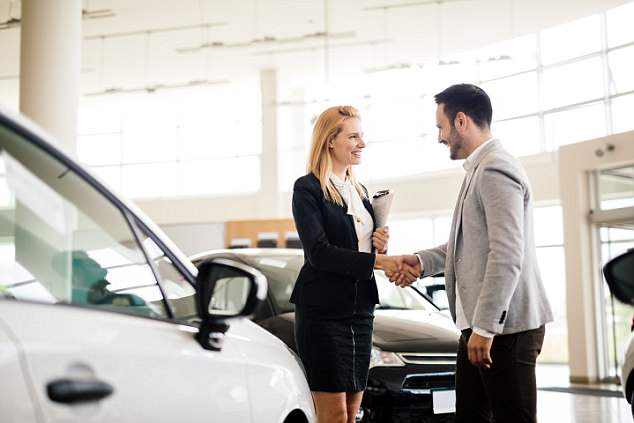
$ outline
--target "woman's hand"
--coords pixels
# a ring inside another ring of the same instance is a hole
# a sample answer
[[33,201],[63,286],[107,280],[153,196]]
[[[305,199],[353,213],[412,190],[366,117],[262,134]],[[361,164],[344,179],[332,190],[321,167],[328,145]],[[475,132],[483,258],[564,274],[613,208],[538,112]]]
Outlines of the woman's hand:
[[402,269],[403,265],[403,260],[401,256],[389,256],[381,254],[376,254],[375,268],[383,270],[388,274],[400,273]]
[[384,227],[377,228],[374,232],[372,236],[372,241],[373,245],[376,249],[377,253],[383,254],[387,252],[387,248],[389,237],[389,230],[388,226],[382,226]]

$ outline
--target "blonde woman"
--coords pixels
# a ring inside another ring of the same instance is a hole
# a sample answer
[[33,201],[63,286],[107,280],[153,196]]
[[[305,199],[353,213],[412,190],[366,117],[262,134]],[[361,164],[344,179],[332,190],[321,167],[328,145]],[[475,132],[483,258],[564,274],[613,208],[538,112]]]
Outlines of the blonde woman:
[[304,251],[305,259],[290,300],[295,304],[295,334],[299,355],[304,365],[316,408],[318,423],[352,423],[359,408],[367,380],[371,348],[374,306],[379,302],[373,267],[392,272],[406,269],[400,257],[386,256],[388,237],[387,227],[375,228],[372,206],[366,190],[354,177],[353,166],[359,164],[365,146],[359,113],[351,105],[327,108],[319,117],[314,126],[307,174],[295,181],[292,205],[294,219]]

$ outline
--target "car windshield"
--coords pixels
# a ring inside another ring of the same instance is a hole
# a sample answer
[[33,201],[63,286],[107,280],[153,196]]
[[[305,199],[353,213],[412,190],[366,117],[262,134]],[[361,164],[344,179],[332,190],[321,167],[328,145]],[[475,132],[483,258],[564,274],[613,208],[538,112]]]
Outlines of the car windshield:
[[[304,258],[300,255],[245,255],[240,257],[250,265],[258,269],[267,277],[269,291],[274,302],[281,313],[294,311],[294,306],[289,301],[295,283],[300,270],[304,262]],[[380,303],[376,306],[376,310],[414,310],[439,311],[425,297],[413,288],[404,289],[393,285],[381,271],[375,271],[376,280],[379,293]]]

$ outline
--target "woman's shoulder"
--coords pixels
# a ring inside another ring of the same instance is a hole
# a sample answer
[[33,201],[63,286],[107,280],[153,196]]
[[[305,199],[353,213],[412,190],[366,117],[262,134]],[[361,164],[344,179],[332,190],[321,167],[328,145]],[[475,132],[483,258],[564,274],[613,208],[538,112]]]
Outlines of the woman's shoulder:
[[297,179],[294,184],[294,189],[302,188],[307,189],[316,189],[321,190],[321,186],[319,181],[317,177],[313,174],[309,173]]

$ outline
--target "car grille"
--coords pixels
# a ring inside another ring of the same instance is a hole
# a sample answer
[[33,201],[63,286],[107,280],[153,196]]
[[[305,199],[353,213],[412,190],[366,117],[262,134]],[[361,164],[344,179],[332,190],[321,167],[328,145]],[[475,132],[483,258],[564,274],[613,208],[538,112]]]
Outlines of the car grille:
[[448,388],[453,388],[455,385],[455,372],[436,372],[438,373],[414,374],[407,375],[402,386],[402,390],[418,394],[425,393],[430,393],[432,389],[441,388],[445,389]]
[[456,353],[398,353],[399,358],[403,361],[408,364],[435,365],[448,365],[456,363]]

